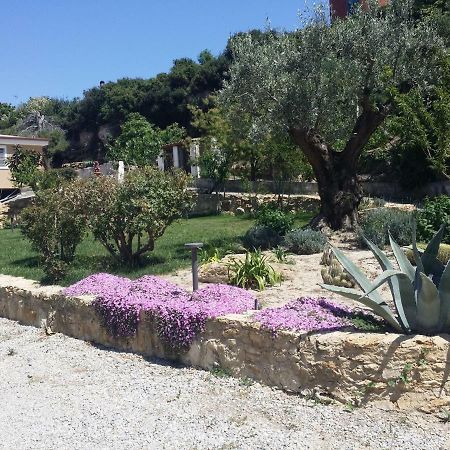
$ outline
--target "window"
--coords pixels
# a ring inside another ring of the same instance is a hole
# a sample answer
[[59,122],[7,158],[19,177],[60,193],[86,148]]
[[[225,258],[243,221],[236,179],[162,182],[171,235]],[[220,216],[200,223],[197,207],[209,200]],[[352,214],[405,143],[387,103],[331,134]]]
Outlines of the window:
[[6,160],[7,155],[7,151],[6,146],[0,146],[0,168],[7,167]]

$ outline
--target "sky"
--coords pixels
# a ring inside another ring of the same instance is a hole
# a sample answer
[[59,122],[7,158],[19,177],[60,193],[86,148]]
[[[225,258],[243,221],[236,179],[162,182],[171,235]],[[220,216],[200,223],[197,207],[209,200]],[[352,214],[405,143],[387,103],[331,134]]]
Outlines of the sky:
[[15,105],[35,96],[46,96],[70,99],[81,96],[83,91],[98,84],[100,80],[112,81],[125,77],[136,77],[149,78],[159,73],[168,71],[174,59],[188,57],[195,59],[203,49],[209,49],[215,56],[223,50],[230,35],[236,32],[265,27],[268,18],[272,27],[289,30],[298,28],[298,10],[305,10],[307,0],[166,0],[0,0],[2,31],[0,41],[0,102],[7,102]]

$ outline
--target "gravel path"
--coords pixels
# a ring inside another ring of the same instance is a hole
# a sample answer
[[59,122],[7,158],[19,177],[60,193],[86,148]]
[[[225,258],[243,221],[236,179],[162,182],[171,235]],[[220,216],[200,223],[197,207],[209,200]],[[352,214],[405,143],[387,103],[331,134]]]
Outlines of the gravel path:
[[259,385],[227,377],[219,378],[207,372],[186,368],[179,368],[147,361],[139,356],[97,348],[87,343],[60,335],[47,336],[40,330],[0,318],[0,447],[10,449],[81,449],[114,448],[187,449],[385,449],[450,449],[450,424],[441,423],[434,417],[416,413],[405,414],[394,411],[385,412],[372,407],[346,412],[342,406],[326,406]]

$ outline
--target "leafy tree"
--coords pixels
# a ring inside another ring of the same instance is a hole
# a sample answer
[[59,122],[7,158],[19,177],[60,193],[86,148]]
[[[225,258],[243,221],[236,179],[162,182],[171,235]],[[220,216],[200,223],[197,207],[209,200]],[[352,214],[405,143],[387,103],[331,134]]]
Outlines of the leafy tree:
[[21,214],[21,231],[31,242],[34,248],[40,255],[44,270],[48,278],[53,281],[60,279],[66,274],[73,259],[77,245],[82,241],[86,227],[86,218],[83,212],[83,192],[80,188],[81,179],[78,183],[66,183],[52,189],[43,190],[38,192],[34,204],[24,209]]
[[18,187],[28,186],[35,187],[37,178],[39,173],[39,168],[42,162],[42,155],[36,151],[24,148],[19,145],[14,148],[14,153],[8,158],[7,163],[10,171],[13,184]]
[[445,47],[437,34],[435,25],[430,20],[413,21],[411,4],[398,0],[394,0],[381,10],[377,2],[368,4],[345,20],[337,20],[330,27],[324,14],[319,12],[296,33],[269,34],[264,44],[258,44],[248,34],[233,41],[234,63],[230,70],[231,79],[226,85],[221,97],[224,106],[233,105],[252,117],[255,133],[265,134],[273,130],[288,133],[306,157],[314,170],[321,199],[321,212],[312,223],[316,225],[326,224],[335,229],[355,226],[357,219],[357,208],[362,198],[362,191],[356,173],[359,156],[372,135],[392,111],[395,95],[426,87],[439,77],[439,63]]
[[119,183],[114,177],[101,177],[88,180],[85,191],[85,202],[89,228],[93,233],[95,238],[101,242],[113,257],[122,262],[132,265],[138,263],[144,254],[154,249],[155,242],[165,231],[171,223],[192,207],[193,192],[188,190],[189,177],[185,173],[179,172],[172,174],[151,167],[147,167],[127,172],[123,183]]
[[132,113],[121,128],[121,133],[112,145],[108,148],[108,156],[114,160],[122,160],[128,165],[141,167],[155,164],[156,159],[160,153],[163,145],[173,142],[177,142],[184,138],[185,131],[176,124],[169,126],[164,131],[149,123],[144,117],[137,113]]

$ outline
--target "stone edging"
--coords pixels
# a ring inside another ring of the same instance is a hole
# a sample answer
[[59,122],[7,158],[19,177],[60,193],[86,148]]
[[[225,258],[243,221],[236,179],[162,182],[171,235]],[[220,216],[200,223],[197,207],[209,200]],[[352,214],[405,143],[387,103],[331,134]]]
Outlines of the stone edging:
[[245,315],[232,315],[208,321],[205,331],[196,339],[188,351],[183,353],[174,353],[161,342],[150,319],[143,314],[135,337],[127,339],[114,339],[105,330],[91,304],[94,298],[87,296],[72,298],[63,296],[59,286],[41,286],[37,283],[20,278],[0,276],[0,316],[28,325],[46,328],[47,332],[59,332],[69,336],[125,351],[131,351],[147,356],[179,361],[187,365],[208,370],[217,366],[238,377],[254,379],[264,384],[292,392],[312,396],[322,401],[336,400],[343,403],[365,404],[370,401],[380,401],[404,409],[418,408],[429,413],[450,406],[450,334],[433,337],[351,332],[333,332],[307,335],[299,333],[283,332],[274,337],[267,331],[262,329]]

